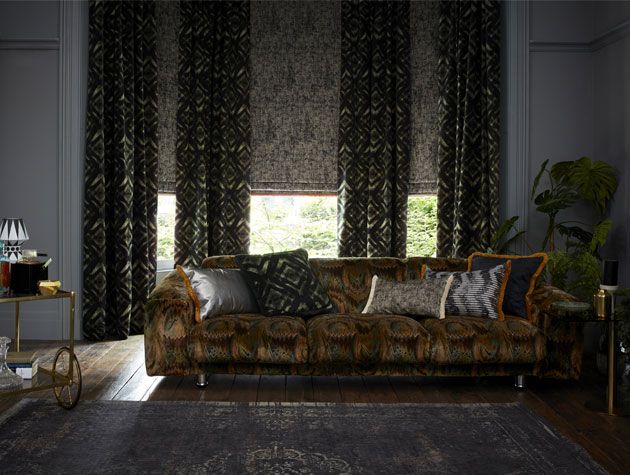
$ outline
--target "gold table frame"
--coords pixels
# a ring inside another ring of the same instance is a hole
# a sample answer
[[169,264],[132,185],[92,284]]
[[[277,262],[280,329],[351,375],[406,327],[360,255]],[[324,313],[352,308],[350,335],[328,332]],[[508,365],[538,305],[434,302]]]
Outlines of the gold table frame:
[[[74,331],[75,317],[75,292],[60,290],[54,295],[33,294],[0,296],[0,304],[15,303],[15,350],[20,352],[20,303],[25,302],[48,300],[70,299],[70,314],[68,346],[59,348],[51,369],[39,367],[37,371],[51,377],[53,382],[49,384],[35,384],[31,387],[14,390],[0,391],[0,397],[12,397],[37,391],[53,389],[58,402],[64,408],[71,409],[77,404],[80,398],[82,382],[80,367],[74,351],[75,339]],[[64,353],[68,353],[69,367],[66,374],[56,371],[57,359]],[[61,395],[64,388],[68,388],[69,400],[62,399]],[[75,397],[71,391],[73,385],[77,385],[77,393]]]
[[607,356],[607,382],[606,397],[605,401],[597,400],[589,400],[585,402],[585,406],[590,410],[611,416],[629,417],[630,414],[617,404],[617,344],[615,326],[620,320],[608,317],[604,319],[597,319],[585,320],[588,322],[607,323],[607,337],[608,341]]

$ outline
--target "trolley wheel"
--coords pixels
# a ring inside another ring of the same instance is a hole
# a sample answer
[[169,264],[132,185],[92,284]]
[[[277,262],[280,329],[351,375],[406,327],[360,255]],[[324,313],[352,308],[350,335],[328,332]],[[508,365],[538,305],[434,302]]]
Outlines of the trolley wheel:
[[[52,376],[53,384],[66,382],[65,385],[53,388],[55,396],[60,406],[66,409],[71,409],[75,407],[80,398],[82,387],[82,379],[80,366],[75,354],[71,354],[69,347],[62,347],[57,352],[54,359],[52,370]],[[72,364],[72,378],[69,377]]]

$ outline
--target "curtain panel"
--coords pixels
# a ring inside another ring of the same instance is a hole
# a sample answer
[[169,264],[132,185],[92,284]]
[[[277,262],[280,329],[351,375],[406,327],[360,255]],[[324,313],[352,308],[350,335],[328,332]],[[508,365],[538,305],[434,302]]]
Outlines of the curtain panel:
[[87,339],[124,338],[133,333],[142,333],[144,324],[144,304],[155,282],[157,237],[156,223],[157,203],[157,130],[155,36],[155,6],[153,2],[121,2],[91,1],[89,8],[89,47],[84,206],[83,283],[83,333]]
[[198,266],[207,255],[247,253],[249,245],[250,179],[251,167],[251,125],[249,104],[250,86],[250,45],[249,2],[180,2],[179,61],[179,96],[177,117],[175,259],[181,265]]
[[465,257],[474,251],[486,249],[498,225],[499,185],[500,54],[500,7],[497,1],[443,1],[440,6],[439,71],[440,80],[438,170],[438,236],[437,255],[445,257]]
[[411,100],[409,2],[369,2],[343,1],[342,6],[340,113],[338,163],[338,231],[340,256],[388,256],[405,257],[406,247],[406,222],[410,167],[410,104]]

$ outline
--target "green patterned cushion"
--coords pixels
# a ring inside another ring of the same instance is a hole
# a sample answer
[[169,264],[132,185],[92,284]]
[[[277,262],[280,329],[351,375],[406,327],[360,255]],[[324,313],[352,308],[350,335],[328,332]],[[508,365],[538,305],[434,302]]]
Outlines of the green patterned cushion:
[[236,261],[256,298],[261,312],[266,315],[282,315],[309,316],[333,312],[334,308],[326,292],[314,274],[309,264],[307,251],[303,249],[262,255],[242,255],[236,256]]

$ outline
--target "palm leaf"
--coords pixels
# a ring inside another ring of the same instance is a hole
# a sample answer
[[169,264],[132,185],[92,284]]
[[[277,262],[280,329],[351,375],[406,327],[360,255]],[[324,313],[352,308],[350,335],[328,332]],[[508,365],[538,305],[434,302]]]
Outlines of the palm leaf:
[[593,203],[598,209],[601,214],[604,211],[608,201],[611,199],[617,188],[617,180],[614,168],[608,164],[602,161],[598,161],[592,162],[589,157],[583,157],[573,162],[559,162],[552,167],[551,174],[556,177],[566,176],[569,183],[576,189],[580,196]]
[[532,190],[531,189],[530,199],[533,199],[535,195],[539,185],[542,176],[546,170],[547,165],[550,159],[546,159],[541,165],[541,167],[537,175],[534,180]]
[[599,247],[604,245],[607,239],[607,237],[612,227],[613,223],[611,219],[607,218],[595,226],[589,246],[590,252],[595,253]]
[[496,249],[496,246],[501,239],[514,228],[515,224],[519,218],[518,216],[513,216],[503,222],[492,236],[491,239],[491,246]]
[[580,243],[584,246],[589,245],[593,238],[593,233],[590,232],[578,226],[566,226],[560,223],[557,227],[559,233],[564,236],[568,238],[574,238],[578,240],[578,243]]
[[546,190],[537,195],[533,202],[537,205],[537,210],[546,214],[556,214],[561,210],[569,208],[576,202],[578,197],[576,192],[564,186],[559,186],[554,190]]

